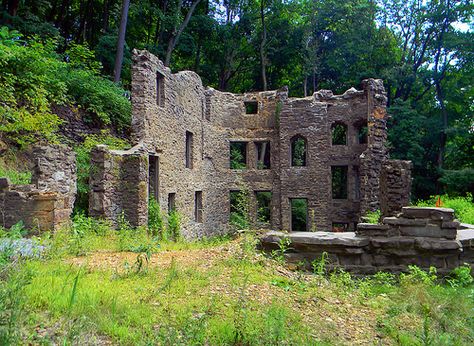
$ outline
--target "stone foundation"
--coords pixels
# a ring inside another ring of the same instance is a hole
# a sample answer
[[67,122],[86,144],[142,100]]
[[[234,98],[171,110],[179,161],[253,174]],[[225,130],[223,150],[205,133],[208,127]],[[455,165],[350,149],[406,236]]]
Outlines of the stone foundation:
[[423,269],[427,270],[432,266],[437,268],[439,273],[444,274],[465,263],[474,264],[474,227],[462,230],[458,229],[460,225],[454,218],[454,213],[452,209],[439,208],[424,208],[404,207],[398,216],[384,218],[382,224],[358,224],[356,232],[335,233],[323,232],[305,233],[301,232],[295,233],[269,232],[261,240],[262,247],[267,250],[277,249],[279,240],[283,237],[288,237],[291,241],[290,250],[286,255],[289,261],[296,263],[303,261],[309,268],[312,261],[319,260],[324,252],[328,253],[329,268],[340,267],[348,271],[359,274],[370,274],[380,271],[401,272],[406,270],[408,265],[416,265]]
[[0,178],[0,226],[9,228],[20,221],[24,223],[25,227],[38,230],[55,230],[62,225],[69,222],[75,200],[76,188],[76,168],[74,152],[66,147],[58,145],[36,146],[33,151],[35,165],[32,178],[32,184],[24,185],[12,185],[7,178]]

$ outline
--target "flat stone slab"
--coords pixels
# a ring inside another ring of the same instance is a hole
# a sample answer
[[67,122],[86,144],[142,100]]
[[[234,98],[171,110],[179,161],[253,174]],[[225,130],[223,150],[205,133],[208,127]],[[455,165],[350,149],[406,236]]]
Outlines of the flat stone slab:
[[369,245],[369,238],[358,236],[353,232],[291,232],[287,233],[283,232],[271,231],[266,233],[262,239],[262,243],[278,243],[281,238],[286,237],[290,239],[293,244],[338,246],[363,247]]
[[436,220],[452,221],[454,216],[454,210],[449,208],[424,207],[402,207],[402,217],[409,218],[417,218],[421,219],[428,218]]
[[474,225],[465,223],[460,223],[459,229],[462,230],[469,229],[473,229],[474,231]]
[[471,240],[474,241],[474,226],[473,225],[469,225],[473,227],[473,228],[469,229],[466,229],[458,230],[457,235],[457,239],[461,241],[467,241]]

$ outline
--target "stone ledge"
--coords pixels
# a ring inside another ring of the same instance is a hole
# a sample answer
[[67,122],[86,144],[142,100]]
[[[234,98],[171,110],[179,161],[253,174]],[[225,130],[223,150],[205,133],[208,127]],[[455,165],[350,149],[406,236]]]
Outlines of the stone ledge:
[[288,233],[273,231],[266,233],[262,240],[263,243],[278,243],[281,238],[288,237],[293,244],[312,245],[321,245],[336,246],[340,245],[354,247],[363,247],[369,245],[369,238],[357,236],[354,232],[344,232],[340,233],[328,232],[292,232]]
[[402,207],[402,217],[419,219],[418,218],[424,219],[429,218],[434,220],[438,220],[451,221],[454,219],[454,210],[449,208],[424,207]]

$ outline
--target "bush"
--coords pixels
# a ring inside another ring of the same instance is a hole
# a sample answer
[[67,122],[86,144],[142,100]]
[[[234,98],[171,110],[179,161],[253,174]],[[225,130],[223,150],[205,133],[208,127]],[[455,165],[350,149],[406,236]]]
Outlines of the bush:
[[[451,197],[448,195],[444,195],[440,196],[442,207],[450,208],[455,211],[455,215],[457,219],[464,223],[474,224],[474,204],[472,201],[472,196],[469,192],[466,197]],[[432,196],[431,199],[423,201],[417,201],[416,206],[425,207],[434,207],[438,199],[438,196]]]
[[148,206],[148,227],[151,235],[155,237],[159,237],[163,238],[163,233],[164,229],[162,213],[158,202],[152,197],[149,201]]
[[118,87],[111,81],[96,75],[92,71],[75,69],[68,67],[62,68],[59,72],[67,87],[70,98],[76,103],[81,106],[93,116],[83,120],[92,123],[97,123],[105,125],[112,125],[121,131],[129,127],[131,120],[131,104],[127,97],[125,90]]
[[175,210],[173,210],[169,213],[168,218],[168,227],[167,231],[170,238],[170,240],[177,241],[181,240],[181,215]]
[[365,222],[372,224],[377,224],[380,222],[381,214],[380,210],[375,210],[377,211],[368,211],[364,217],[363,218]]
[[446,192],[453,195],[461,195],[468,191],[472,194],[474,193],[474,168],[465,168],[460,170],[445,170],[442,172],[442,176],[439,180],[445,187]]
[[[42,43],[34,39],[24,42],[20,40],[21,34],[15,31],[9,31],[5,28],[0,28],[0,71],[0,133],[6,134],[10,140],[22,146],[44,139],[53,142],[57,141],[56,133],[62,121],[51,110],[51,104],[75,104],[83,108],[90,113],[91,117],[85,120],[104,125],[112,125],[119,129],[125,129],[129,126],[131,119],[131,105],[125,91],[110,81],[97,75],[100,65],[94,61],[94,53],[83,45],[72,44],[64,57],[56,53],[58,39],[49,39]],[[65,58],[69,63],[63,62]]]
[[1,72],[0,77],[0,133],[4,133],[13,141],[22,146],[43,139],[53,142],[57,140],[55,133],[58,129],[61,121],[56,115],[51,113],[51,103],[62,104],[66,102],[66,84],[58,77],[57,70],[62,63],[58,60],[58,56],[54,52],[55,46],[53,42],[48,42],[44,45],[36,42],[20,46],[20,41],[14,38],[22,37],[19,33],[12,31],[7,35],[2,27],[3,34],[0,40],[0,68]]
[[5,177],[9,179],[10,183],[18,185],[30,184],[32,175],[31,172],[20,172],[16,170],[12,169],[8,169],[4,167],[4,166],[0,164],[0,177]]

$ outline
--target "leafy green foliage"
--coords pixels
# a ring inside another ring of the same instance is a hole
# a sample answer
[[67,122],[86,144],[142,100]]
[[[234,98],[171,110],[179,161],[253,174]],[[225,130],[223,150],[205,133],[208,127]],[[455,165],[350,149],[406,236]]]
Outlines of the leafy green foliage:
[[[467,197],[450,197],[449,195],[445,195],[439,196],[442,203],[442,207],[450,208],[455,211],[455,215],[457,219],[464,223],[474,224],[474,207],[473,198],[471,194],[467,194]],[[438,199],[438,196],[433,196],[428,200],[424,200],[417,201],[416,206],[425,207],[434,207]]]
[[239,230],[248,229],[250,225],[250,209],[249,190],[243,185],[240,191],[230,191],[230,224]]
[[364,222],[372,224],[376,224],[380,223],[381,214],[380,210],[375,210],[377,211],[368,211],[364,217],[363,218]]
[[170,239],[170,240],[177,241],[181,240],[182,236],[181,231],[181,226],[182,218],[181,214],[177,211],[176,210],[172,210],[168,215],[168,221],[167,234]]
[[8,178],[11,184],[15,184],[20,185],[28,184],[31,182],[31,178],[32,176],[31,172],[20,172],[16,170],[12,169],[9,169],[5,167],[0,163],[0,177],[4,177]]
[[246,152],[247,148],[246,143],[242,142],[231,142],[230,145],[230,168],[233,169],[242,169],[246,168],[247,164],[246,163]]
[[160,206],[154,197],[149,199],[148,208],[148,228],[152,236],[157,237],[163,237],[163,232],[165,231],[163,217]]
[[20,41],[21,35],[15,31],[10,32],[2,27],[0,38],[0,68],[3,72],[0,76],[0,132],[21,146],[40,140],[57,141],[56,133],[62,121],[51,110],[52,104],[61,104],[72,103],[84,108],[90,115],[89,121],[102,125],[113,125],[121,131],[129,126],[131,117],[131,106],[124,90],[98,75],[100,64],[94,59],[94,53],[84,45],[72,44],[65,54],[69,63],[62,61],[63,56],[57,53],[58,43],[54,40],[41,41],[36,39],[31,39],[24,42]]

